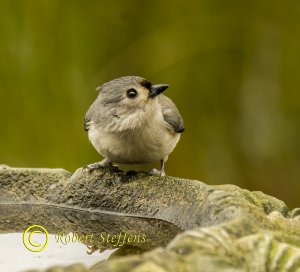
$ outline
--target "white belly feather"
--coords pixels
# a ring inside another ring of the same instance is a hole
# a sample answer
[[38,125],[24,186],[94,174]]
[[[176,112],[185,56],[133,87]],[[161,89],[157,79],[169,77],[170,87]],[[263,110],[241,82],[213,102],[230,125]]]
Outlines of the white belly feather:
[[162,115],[158,115],[155,119],[140,128],[136,128],[132,130],[125,130],[117,133],[115,132],[106,131],[99,126],[91,123],[88,135],[91,142],[97,151],[105,158],[107,158],[114,162],[129,164],[149,163],[163,159],[167,159],[168,155],[172,152],[180,138],[180,134],[173,131],[168,124],[164,122]]

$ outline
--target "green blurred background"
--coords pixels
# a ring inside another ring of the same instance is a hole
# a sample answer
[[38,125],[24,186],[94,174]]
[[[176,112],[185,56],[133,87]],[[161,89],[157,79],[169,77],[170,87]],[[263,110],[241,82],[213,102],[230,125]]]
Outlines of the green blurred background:
[[0,163],[22,167],[62,167],[70,171],[92,162],[99,161],[100,157],[89,142],[83,127],[83,119],[86,111],[97,95],[95,88],[105,82],[122,75],[140,75],[155,83],[168,83],[172,86],[165,93],[175,101],[185,121],[186,130],[166,166],[167,174],[182,177],[201,180],[210,184],[232,183],[250,190],[260,190],[284,200],[291,207],[300,206],[300,91],[300,1],[237,1],[239,0],[146,1],[134,0],[130,1],[26,0],[0,0]]

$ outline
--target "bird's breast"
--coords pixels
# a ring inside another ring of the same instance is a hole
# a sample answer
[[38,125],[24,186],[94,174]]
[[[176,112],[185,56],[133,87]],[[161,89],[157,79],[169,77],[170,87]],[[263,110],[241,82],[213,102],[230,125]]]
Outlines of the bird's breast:
[[152,121],[141,127],[130,130],[126,130],[118,132],[112,131],[106,131],[100,126],[92,125],[89,131],[89,139],[97,151],[104,157],[118,163],[132,164],[149,163],[163,159],[167,157],[172,152],[180,138],[180,134],[176,133],[169,129],[163,120],[152,120]]

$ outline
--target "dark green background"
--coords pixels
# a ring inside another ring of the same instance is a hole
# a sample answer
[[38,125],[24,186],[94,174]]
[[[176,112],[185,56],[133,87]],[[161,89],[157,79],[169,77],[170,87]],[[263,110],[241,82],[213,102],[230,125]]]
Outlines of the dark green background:
[[172,86],[165,93],[175,101],[184,118],[186,129],[177,147],[170,157],[165,169],[169,175],[202,180],[210,184],[232,183],[251,190],[261,190],[282,199],[291,207],[300,206],[300,121],[300,1],[263,1],[259,0],[243,1],[204,0],[184,1],[92,1],[62,0],[24,1],[0,0],[0,121],[1,125],[0,144],[0,163],[24,167],[61,167],[73,172],[76,168],[101,159],[88,141],[82,125],[85,112],[98,93],[93,90],[102,83],[122,75],[140,75],[155,83],[168,83]]

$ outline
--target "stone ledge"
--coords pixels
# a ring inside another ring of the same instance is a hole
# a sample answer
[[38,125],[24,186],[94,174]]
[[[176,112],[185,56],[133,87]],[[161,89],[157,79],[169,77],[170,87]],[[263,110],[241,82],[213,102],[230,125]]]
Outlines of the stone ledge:
[[117,271],[178,271],[177,267],[185,271],[257,271],[295,271],[300,268],[300,216],[299,209],[289,212],[285,204],[277,199],[259,192],[250,192],[233,185],[211,186],[196,180],[190,180],[171,177],[154,177],[142,172],[125,172],[112,168],[97,170],[90,174],[84,174],[79,168],[73,175],[62,169],[25,169],[2,167],[0,171],[0,203],[32,203],[51,204],[91,210],[107,211],[130,215],[160,219],[174,224],[187,231],[177,236],[166,248],[159,248],[140,255],[120,258],[100,263],[94,266],[90,271]]

